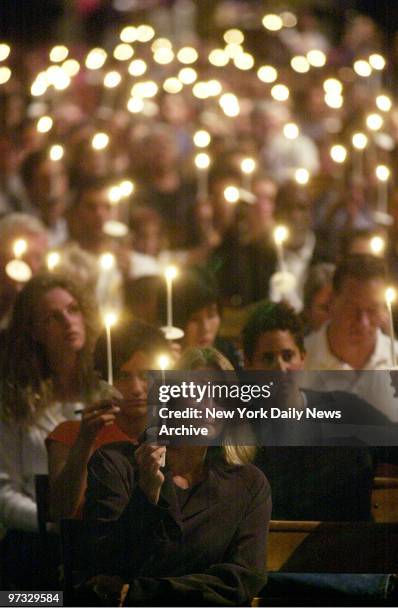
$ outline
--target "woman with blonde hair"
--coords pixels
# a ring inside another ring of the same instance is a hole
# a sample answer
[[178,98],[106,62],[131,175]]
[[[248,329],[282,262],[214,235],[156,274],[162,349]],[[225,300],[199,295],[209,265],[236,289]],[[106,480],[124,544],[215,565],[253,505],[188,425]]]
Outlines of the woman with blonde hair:
[[[250,601],[265,584],[265,563],[267,534],[271,508],[270,488],[264,475],[246,460],[245,454],[203,445],[189,445],[185,442],[165,447],[146,442],[137,447],[127,443],[117,443],[98,450],[90,461],[86,502],[84,514],[90,528],[92,557],[96,559],[91,570],[92,579],[86,585],[85,595],[96,597],[110,605],[121,602],[125,605],[241,605]],[[214,378],[217,374],[234,368],[216,349],[193,348],[182,355],[178,368],[187,371],[209,371]]]

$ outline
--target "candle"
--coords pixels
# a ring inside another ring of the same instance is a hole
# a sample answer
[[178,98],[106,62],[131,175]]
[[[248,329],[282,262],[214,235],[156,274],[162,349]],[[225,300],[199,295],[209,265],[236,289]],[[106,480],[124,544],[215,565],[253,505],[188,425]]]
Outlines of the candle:
[[205,153],[200,153],[195,156],[195,165],[197,169],[197,194],[198,200],[206,200],[208,197],[208,169],[210,165],[210,156]]
[[370,250],[373,255],[378,256],[382,256],[385,250],[386,245],[385,240],[380,236],[376,235],[371,238],[370,243]]
[[119,213],[123,223],[125,224],[127,229],[130,227],[130,198],[134,192],[135,186],[133,182],[125,178],[119,185],[120,200],[119,201]]
[[59,253],[55,251],[54,251],[47,253],[46,259],[47,267],[49,271],[52,271],[59,265],[61,257]]
[[392,366],[395,367],[397,366],[397,362],[395,346],[394,329],[392,311],[392,302],[394,302],[396,298],[396,290],[392,287],[388,287],[385,292],[385,298],[388,312],[389,320],[389,330],[390,340],[391,354]]
[[98,150],[102,150],[106,148],[108,146],[109,142],[109,137],[106,133],[102,132],[97,132],[93,137],[91,142],[93,149]]
[[177,277],[178,271],[175,266],[168,266],[165,271],[166,286],[167,292],[167,327],[173,327],[173,317],[172,296],[172,288],[173,280]]
[[377,210],[387,215],[388,211],[388,183],[390,176],[390,170],[387,166],[383,165],[377,165],[375,172],[377,179]]
[[[168,368],[170,364],[170,360],[168,356],[164,354],[165,355],[160,355],[158,358],[158,362],[159,366],[162,371],[162,385],[165,385],[165,370],[168,369]],[[160,468],[161,467],[165,467],[166,451],[161,458]]]
[[32,276],[32,271],[29,265],[21,259],[26,252],[28,247],[28,244],[26,240],[20,238],[15,240],[12,247],[14,258],[6,264],[5,269],[8,276],[15,281],[23,283],[28,281]]
[[226,187],[224,190],[224,197],[226,201],[233,204],[238,202],[240,198],[240,189],[235,186],[230,186]]
[[305,185],[309,182],[310,176],[310,175],[309,171],[305,168],[298,168],[295,172],[294,177],[297,183],[301,185]]
[[165,370],[169,368],[170,363],[170,359],[167,355],[163,354],[158,357],[158,362],[159,366],[162,371],[162,383],[164,386],[165,382]]
[[236,204],[240,200],[248,204],[254,204],[256,201],[256,196],[248,190],[231,185],[224,189],[224,197],[226,201],[232,204]]
[[346,159],[347,155],[347,150],[344,146],[340,144],[336,144],[331,147],[330,151],[330,155],[333,161],[337,164],[334,175],[337,180],[342,179],[342,171],[341,169]]
[[368,137],[363,133],[359,132],[352,135],[352,144],[356,151],[354,158],[354,175],[358,182],[363,183],[363,169],[364,155],[364,151],[368,143]]
[[97,290],[96,290],[98,302],[102,309],[110,306],[112,297],[112,291],[115,286],[115,271],[117,279],[116,264],[116,260],[114,254],[110,252],[104,252],[99,257],[98,261],[100,270],[98,275]]
[[283,244],[288,237],[289,234],[287,226],[279,225],[275,227],[273,234],[277,252],[278,264],[279,269],[282,273],[286,271],[286,266],[284,258],[283,248]]
[[210,143],[211,141],[211,137],[209,133],[205,130],[199,130],[194,134],[193,139],[195,146],[199,148],[203,148],[207,147]]
[[242,184],[244,189],[249,192],[251,191],[252,176],[256,168],[256,163],[254,159],[248,157],[243,159],[240,166],[243,177],[243,182]]
[[104,314],[104,321],[106,332],[107,358],[108,382],[109,385],[113,385],[113,373],[112,354],[111,333],[111,329],[117,322],[117,316],[115,312],[111,311]]
[[173,309],[172,296],[173,280],[178,276],[178,270],[175,266],[171,265],[166,267],[164,274],[166,282],[167,304],[167,325],[161,328],[167,340],[176,340],[181,338],[184,336],[184,332],[180,328],[173,326]]

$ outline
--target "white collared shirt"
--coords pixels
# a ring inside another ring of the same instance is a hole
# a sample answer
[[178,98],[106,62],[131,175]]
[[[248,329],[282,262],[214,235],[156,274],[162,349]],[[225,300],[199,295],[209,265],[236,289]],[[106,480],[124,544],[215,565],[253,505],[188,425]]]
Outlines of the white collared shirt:
[[[341,360],[332,353],[328,342],[327,333],[328,324],[325,324],[321,329],[309,335],[305,340],[305,347],[307,352],[305,362],[305,368],[308,373],[306,377],[306,386],[313,389],[323,391],[330,391],[339,390],[354,393],[371,404],[393,421],[398,421],[398,398],[394,398],[394,391],[391,385],[389,371],[392,367],[391,349],[390,338],[381,331],[377,329],[375,348],[366,365],[360,370],[355,370],[347,363]],[[347,375],[341,374],[343,370],[347,371]],[[398,343],[396,342],[396,350],[398,353]]]

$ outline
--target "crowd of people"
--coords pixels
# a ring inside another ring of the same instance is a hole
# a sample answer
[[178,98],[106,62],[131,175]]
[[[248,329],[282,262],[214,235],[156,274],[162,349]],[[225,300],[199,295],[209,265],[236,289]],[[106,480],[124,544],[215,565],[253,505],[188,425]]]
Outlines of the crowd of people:
[[[118,32],[110,26],[103,48],[57,45],[32,47],[0,44],[0,447],[0,525],[5,533],[0,545],[5,587],[34,588],[40,583],[36,561],[38,543],[34,474],[49,473],[51,518],[55,522],[67,518],[84,519],[91,533],[92,565],[80,590],[81,601],[123,602],[127,605],[171,603],[198,605],[235,605],[249,602],[266,583],[266,539],[270,519],[370,521],[372,476],[381,464],[398,462],[391,435],[398,420],[398,405],[389,372],[397,366],[394,330],[394,285],[398,279],[397,150],[398,114],[394,104],[396,45],[387,50],[382,31],[368,15],[348,14],[337,32],[327,29],[312,10],[260,16],[256,2],[248,13],[246,31],[231,11],[225,28],[219,13],[210,37],[201,39],[188,19],[172,40],[150,26],[154,2],[145,24],[124,22]],[[304,373],[305,385],[287,381],[278,400],[286,406],[338,406],[349,424],[375,424],[390,430],[386,448],[336,441],[323,448],[317,435],[303,449],[296,439],[281,447],[274,432],[247,445],[161,447],[146,441],[148,372],[159,368],[159,355],[167,357],[170,369],[214,371]],[[177,269],[170,296],[164,274],[170,265]],[[116,317],[111,332],[102,328],[109,312]],[[177,340],[168,334],[170,323],[182,332]],[[54,529],[52,554],[57,557],[57,535]],[[109,377],[111,340],[113,377]],[[49,587],[58,579],[49,572]]]

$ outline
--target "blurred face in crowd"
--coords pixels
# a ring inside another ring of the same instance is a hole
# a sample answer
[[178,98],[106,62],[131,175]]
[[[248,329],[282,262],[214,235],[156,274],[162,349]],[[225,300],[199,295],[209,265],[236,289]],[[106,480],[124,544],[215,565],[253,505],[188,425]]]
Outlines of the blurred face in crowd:
[[149,221],[151,222],[142,223],[134,233],[134,248],[138,251],[152,256],[157,257],[160,251],[162,239],[161,232],[161,223]]
[[184,344],[186,348],[196,346],[204,348],[213,346],[218,332],[221,320],[220,317],[217,304],[215,303],[206,306],[193,313],[187,323],[184,330],[185,334],[184,339]]
[[77,353],[83,349],[86,341],[86,333],[84,316],[77,301],[66,289],[60,287],[51,289],[44,294],[40,300],[35,315],[33,329],[33,333],[35,338],[44,348],[49,359],[52,357],[66,356],[72,353]]
[[147,352],[141,351],[136,351],[130,356],[129,360],[124,363],[116,374],[114,385],[123,396],[124,400],[120,401],[120,407],[124,416],[134,418],[146,416],[147,406],[147,371],[154,367],[154,360]]
[[298,384],[294,373],[302,370],[303,368],[305,354],[300,349],[297,345],[292,333],[288,330],[282,330],[276,329],[271,331],[267,331],[260,334],[252,357],[245,356],[245,365],[247,370],[260,370],[271,371],[280,374],[273,379],[273,399],[277,401],[279,406],[296,405],[299,392]]
[[274,330],[264,332],[259,335],[253,355],[250,358],[246,356],[246,361],[247,369],[254,370],[266,370],[286,372],[302,370],[304,361],[304,355],[298,347],[294,338],[289,330]]
[[213,219],[217,230],[222,232],[227,230],[232,224],[236,215],[236,206],[227,201],[224,194],[225,189],[230,186],[236,186],[237,182],[235,177],[228,178],[228,177],[223,178],[214,182],[211,188],[211,202],[213,210]]
[[305,241],[306,235],[312,224],[312,204],[305,189],[297,189],[297,191],[289,202],[286,202],[280,214],[280,221],[288,226],[290,231],[287,244],[288,248],[297,249],[302,247]]
[[253,185],[252,192],[256,197],[256,201],[255,205],[249,208],[249,213],[253,216],[253,220],[256,224],[267,226],[272,220],[275,207],[275,199],[277,190],[276,186],[271,180],[265,179],[257,180]]
[[345,278],[339,291],[333,293],[330,310],[331,316],[331,333],[337,333],[341,339],[351,346],[364,344],[368,346],[376,341],[376,333],[382,322],[385,311],[385,281],[381,278],[375,278],[367,281],[363,281],[352,277]]
[[329,283],[323,287],[314,295],[311,303],[306,313],[308,322],[312,330],[318,330],[330,317],[330,305],[332,293],[332,287],[331,283]]
[[68,180],[66,172],[62,162],[54,162],[48,159],[37,166],[31,181],[27,188],[30,197],[35,206],[39,208],[43,220],[47,225],[51,225],[64,215],[66,208],[66,195],[68,187]]
[[149,167],[153,173],[162,173],[169,170],[175,170],[178,159],[178,149],[175,139],[167,133],[153,135],[148,141],[145,146],[145,150],[142,152]]
[[91,239],[101,239],[103,236],[103,227],[106,222],[112,220],[115,215],[115,208],[111,203],[109,197],[108,188],[90,190],[83,192],[81,199],[76,210],[77,226],[83,233],[88,234]]

